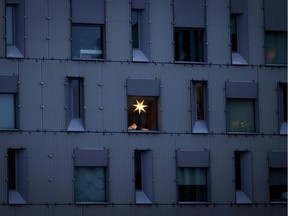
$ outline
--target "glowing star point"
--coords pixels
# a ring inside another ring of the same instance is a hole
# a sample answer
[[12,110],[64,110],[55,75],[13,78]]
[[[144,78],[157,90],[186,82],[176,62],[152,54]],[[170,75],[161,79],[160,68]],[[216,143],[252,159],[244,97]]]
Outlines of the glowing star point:
[[136,103],[138,104],[131,104],[135,107],[136,107],[134,110],[134,112],[138,110],[140,116],[141,112],[141,111],[145,112],[147,111],[143,108],[148,107],[148,105],[144,105],[144,101],[143,99],[140,103],[136,98]]

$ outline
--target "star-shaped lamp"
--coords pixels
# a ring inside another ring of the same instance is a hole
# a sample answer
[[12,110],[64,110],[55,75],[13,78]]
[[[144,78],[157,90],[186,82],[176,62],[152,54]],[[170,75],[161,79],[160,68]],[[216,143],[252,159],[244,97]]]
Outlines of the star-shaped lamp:
[[135,107],[136,107],[134,110],[134,112],[138,110],[140,116],[141,112],[141,111],[145,112],[147,111],[143,108],[148,107],[148,105],[144,105],[144,101],[143,99],[140,103],[136,98],[136,103],[138,104],[131,104]]

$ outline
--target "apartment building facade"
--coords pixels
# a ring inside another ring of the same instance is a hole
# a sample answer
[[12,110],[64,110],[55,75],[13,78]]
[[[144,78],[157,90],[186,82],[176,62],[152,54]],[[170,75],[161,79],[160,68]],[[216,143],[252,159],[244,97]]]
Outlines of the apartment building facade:
[[257,0],[253,1],[241,0],[64,0],[0,0],[0,215],[14,215],[138,215],[176,216],[195,215],[286,215],[287,211],[287,1]]

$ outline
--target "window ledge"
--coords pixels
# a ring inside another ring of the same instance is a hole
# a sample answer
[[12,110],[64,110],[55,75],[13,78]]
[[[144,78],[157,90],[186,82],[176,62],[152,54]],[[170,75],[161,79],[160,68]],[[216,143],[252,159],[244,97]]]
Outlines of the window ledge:
[[108,202],[75,202],[76,205],[107,205],[111,203]]
[[20,52],[16,46],[12,45],[7,45],[7,58],[24,58],[24,57],[21,52]]
[[286,206],[287,205],[287,201],[273,201],[269,202],[269,204],[274,205],[285,205]]
[[68,127],[67,131],[72,132],[82,132],[84,131],[84,127],[82,119],[78,118],[74,118],[76,119],[71,119],[71,120]]
[[144,134],[148,133],[155,134],[160,134],[161,132],[160,131],[146,130],[129,130],[126,132],[131,133],[140,133]]
[[240,53],[236,52],[232,52],[232,64],[235,65],[248,65],[247,61],[242,57]]
[[288,134],[287,127],[287,122],[283,122],[281,125],[280,132],[281,135],[287,135]]
[[236,191],[236,203],[239,204],[252,204],[252,202],[248,196],[242,191]]
[[149,60],[145,55],[140,49],[133,49],[133,62],[149,62]]
[[226,132],[227,135],[257,135],[260,133],[256,132]]
[[199,65],[204,65],[208,63],[206,62],[197,62],[183,61],[174,61],[175,64],[184,64]]
[[178,202],[178,205],[208,205],[212,203],[209,202]]
[[143,205],[148,204],[152,204],[152,202],[145,193],[144,191],[138,190],[137,189],[135,196],[136,194],[136,204],[145,204]]
[[206,121],[201,120],[197,120],[199,121],[196,121],[194,125],[193,130],[192,132],[196,134],[207,134],[209,133],[208,128]]
[[288,65],[286,64],[265,64],[266,67],[287,67]]
[[22,205],[27,204],[23,197],[21,195],[17,190],[9,190],[9,204],[13,204]]

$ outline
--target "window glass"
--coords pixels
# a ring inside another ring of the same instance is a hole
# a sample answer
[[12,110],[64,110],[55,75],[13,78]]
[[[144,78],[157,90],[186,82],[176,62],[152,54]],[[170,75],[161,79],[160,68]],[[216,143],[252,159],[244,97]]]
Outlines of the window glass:
[[204,92],[203,85],[202,83],[198,83],[196,84],[195,85],[196,90],[197,110],[197,120],[204,120]]
[[12,6],[6,6],[6,44],[9,45],[14,45],[14,30],[15,26],[14,21],[14,7]]
[[135,50],[135,48],[139,48],[139,14],[138,10],[132,10],[132,46]]
[[105,174],[106,169],[103,167],[75,167],[75,202],[105,202],[106,200],[106,172]]
[[287,201],[287,169],[285,168],[270,168],[270,201]]
[[175,28],[175,61],[179,61],[200,62],[204,62],[204,45],[203,32],[205,32],[201,29],[191,29]]
[[237,44],[237,15],[233,14],[231,14],[231,38],[232,50],[233,52],[237,52],[238,51]]
[[205,168],[185,168],[181,167],[180,169],[178,166],[177,170],[178,190],[178,201],[181,202],[206,202],[208,198],[207,197],[207,169]]
[[15,128],[15,105],[14,94],[0,94],[0,129],[11,129]]
[[138,96],[140,97],[134,96],[128,96],[128,130],[140,130],[147,131],[151,130],[153,131],[158,130],[158,119],[157,102],[157,98],[159,97],[150,97]]
[[287,32],[283,32],[279,31],[280,32],[272,31],[266,31],[265,36],[265,48],[266,46],[265,52],[266,64],[287,64]]
[[254,114],[255,116],[254,109],[254,100],[246,99],[228,99],[227,102],[226,119],[227,117],[227,131],[230,132],[255,132],[255,127]]
[[284,122],[287,122],[287,84],[283,84],[282,87],[282,103],[283,109],[282,107],[283,111],[283,118]]
[[89,59],[102,59],[103,57],[103,27],[101,26],[89,25],[73,25],[72,28],[72,58]]

